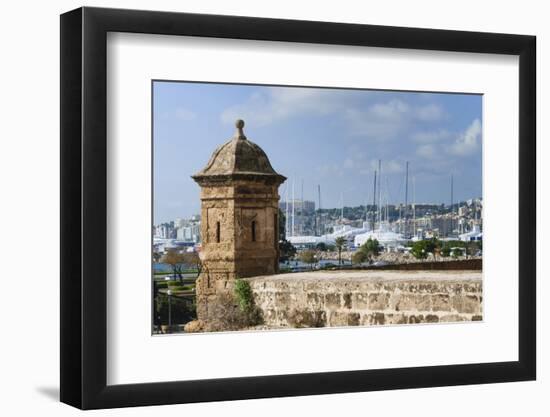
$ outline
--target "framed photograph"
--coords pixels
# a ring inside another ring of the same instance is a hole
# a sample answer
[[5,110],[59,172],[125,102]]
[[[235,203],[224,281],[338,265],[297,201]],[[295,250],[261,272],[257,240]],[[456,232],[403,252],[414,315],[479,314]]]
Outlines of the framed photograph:
[[181,403],[532,380],[536,377],[535,37],[531,36],[226,16],[93,8],[82,8],[61,15],[61,401],[82,409]]

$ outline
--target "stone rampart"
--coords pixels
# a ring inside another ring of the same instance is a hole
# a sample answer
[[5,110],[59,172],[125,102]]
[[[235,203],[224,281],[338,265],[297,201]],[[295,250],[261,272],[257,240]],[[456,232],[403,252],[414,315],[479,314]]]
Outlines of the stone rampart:
[[248,278],[252,288],[256,305],[262,310],[265,327],[310,327],[403,324],[472,321],[482,320],[482,271],[371,271],[321,271],[285,274]]

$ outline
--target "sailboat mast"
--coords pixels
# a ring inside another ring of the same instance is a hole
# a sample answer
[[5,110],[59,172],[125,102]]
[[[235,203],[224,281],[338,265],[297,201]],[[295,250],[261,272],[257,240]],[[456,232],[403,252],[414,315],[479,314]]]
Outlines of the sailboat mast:
[[415,205],[416,199],[416,190],[415,183],[415,179],[414,175],[412,179],[413,187],[413,202],[412,206],[413,210],[413,236],[416,236],[416,216],[415,209],[416,203]]
[[381,176],[382,176],[381,171],[381,161],[379,158],[378,169],[378,219],[379,229],[381,225]]
[[408,179],[409,167],[409,163],[407,160],[406,164],[406,168],[405,187],[405,219],[406,217],[408,202]]
[[405,188],[405,198],[404,217],[405,229],[405,233],[407,233],[407,225],[408,205],[408,186],[409,166],[409,161],[407,161],[406,164]]
[[343,222],[344,212],[344,203],[343,192],[341,192],[341,222]]
[[454,202],[454,182],[453,175],[451,175],[451,183],[450,185],[451,197],[451,235],[454,231],[454,206],[453,208]]
[[294,236],[295,222],[295,181],[293,178],[292,185],[292,210],[291,229],[291,236]]
[[373,205],[372,224],[372,229],[374,232],[375,227],[376,217],[376,197],[377,177],[377,170],[375,170],[374,173],[374,182],[373,201]]
[[318,232],[320,236],[322,233],[322,227],[321,223],[322,219],[321,206],[321,191],[320,184],[318,184],[318,211],[319,213]]
[[285,188],[285,237],[288,237],[289,235],[289,201],[288,197],[289,197],[288,193],[289,189],[288,184]]
[[385,180],[385,184],[386,188],[385,193],[385,204],[386,202],[385,211],[385,220],[388,225],[389,225],[389,190],[388,177],[386,177]]

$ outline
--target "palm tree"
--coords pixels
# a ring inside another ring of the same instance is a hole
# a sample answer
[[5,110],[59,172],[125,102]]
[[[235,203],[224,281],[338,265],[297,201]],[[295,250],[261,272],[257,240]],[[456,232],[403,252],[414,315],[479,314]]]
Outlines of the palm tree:
[[338,251],[338,257],[339,265],[343,264],[342,263],[341,257],[341,253],[343,249],[346,244],[346,239],[343,237],[337,237],[335,240],[335,245]]

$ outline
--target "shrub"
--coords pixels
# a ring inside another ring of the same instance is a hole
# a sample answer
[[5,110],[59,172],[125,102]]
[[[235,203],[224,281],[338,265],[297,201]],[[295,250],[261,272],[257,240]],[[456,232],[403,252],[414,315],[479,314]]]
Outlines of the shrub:
[[254,304],[252,289],[249,282],[241,279],[237,279],[235,283],[234,290],[235,295],[237,299],[239,307],[240,307],[241,311],[245,312],[249,312],[253,308]]
[[413,243],[410,251],[413,256],[418,259],[423,259],[427,258],[428,254],[431,253],[433,254],[436,250],[438,248],[441,246],[439,241],[436,239],[431,239],[427,240],[420,240]]
[[172,324],[181,324],[186,323],[196,318],[196,307],[195,300],[191,298],[172,296],[169,304],[168,295],[161,293],[159,293],[155,299],[155,315],[154,320],[156,324],[168,324],[168,315],[169,305],[171,308],[171,314]]
[[460,248],[454,247],[451,252],[451,256],[456,259],[457,258],[464,255],[464,248]]
[[[365,255],[365,259],[359,263],[365,262],[367,259],[372,264],[373,258],[377,257],[380,253],[381,249],[380,245],[377,239],[369,238],[357,251]],[[361,254],[357,257],[362,256]]]
[[299,258],[301,262],[311,265],[311,266],[316,262],[315,251],[311,250],[305,250],[300,253]]
[[216,301],[211,303],[209,307],[209,319],[206,325],[208,331],[229,331],[238,330],[257,325],[262,323],[261,311],[254,306],[250,307],[248,311],[243,311],[236,296],[228,292],[220,294],[216,297]]
[[352,260],[353,264],[361,264],[367,261],[368,257],[367,253],[365,251],[357,250],[352,256]]
[[279,257],[280,261],[285,262],[294,257],[296,253],[296,249],[290,242],[285,239],[284,239],[279,242]]

